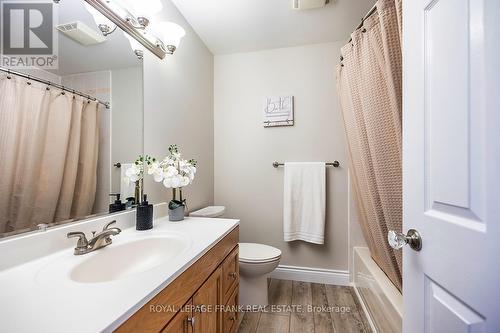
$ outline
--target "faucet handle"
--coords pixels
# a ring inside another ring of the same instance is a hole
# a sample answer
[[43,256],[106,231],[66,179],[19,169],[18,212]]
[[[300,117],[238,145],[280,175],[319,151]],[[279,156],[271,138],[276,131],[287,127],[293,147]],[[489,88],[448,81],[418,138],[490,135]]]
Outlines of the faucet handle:
[[76,249],[87,248],[88,244],[88,241],[85,234],[82,232],[71,232],[67,234],[67,238],[79,237],[77,244]]
[[108,223],[103,227],[103,231],[107,230],[110,226],[116,223],[116,220],[114,220]]

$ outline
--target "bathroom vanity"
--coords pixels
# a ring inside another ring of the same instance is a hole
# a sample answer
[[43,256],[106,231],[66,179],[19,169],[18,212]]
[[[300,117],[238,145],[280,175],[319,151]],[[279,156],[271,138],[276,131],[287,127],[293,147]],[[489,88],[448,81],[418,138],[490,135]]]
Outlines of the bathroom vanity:
[[74,255],[76,239],[66,239],[67,233],[80,231],[88,235],[94,230],[101,230],[111,219],[108,215],[0,241],[0,252],[13,254],[0,258],[0,292],[3,306],[0,315],[0,331],[5,332],[69,332],[78,333],[101,332],[181,332],[227,333],[235,331],[238,320],[237,312],[239,284],[238,253],[239,220],[190,217],[181,222],[170,223],[165,215],[166,204],[155,205],[154,229],[146,231],[135,231],[135,211],[129,211],[113,215],[114,225],[123,231],[112,237],[112,244],[98,250],[82,255]]
[[238,318],[238,310],[237,312],[239,284],[238,245],[239,228],[236,227],[191,266],[117,329],[116,332],[160,332],[171,333],[196,332],[231,333],[236,329]]

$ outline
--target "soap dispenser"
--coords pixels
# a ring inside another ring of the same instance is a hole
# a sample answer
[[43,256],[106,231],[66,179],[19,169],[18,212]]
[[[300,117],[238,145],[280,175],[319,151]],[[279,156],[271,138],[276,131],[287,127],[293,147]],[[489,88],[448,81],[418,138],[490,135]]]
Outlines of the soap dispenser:
[[136,213],[136,230],[148,230],[153,228],[153,205],[148,203],[146,194],[144,194],[142,202],[137,206]]
[[117,199],[113,203],[109,205],[109,213],[112,213],[122,211],[126,209],[126,206],[124,202],[123,204],[120,198],[120,193],[114,193],[110,194],[111,197],[115,196],[116,198]]

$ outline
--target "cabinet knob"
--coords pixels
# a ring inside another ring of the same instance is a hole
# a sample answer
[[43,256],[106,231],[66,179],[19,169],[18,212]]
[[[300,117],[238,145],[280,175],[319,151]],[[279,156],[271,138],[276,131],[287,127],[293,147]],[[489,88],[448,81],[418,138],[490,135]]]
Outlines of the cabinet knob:
[[237,277],[237,273],[235,272],[230,272],[229,275],[230,276],[233,278],[236,278]]
[[195,317],[193,316],[194,317],[189,317],[188,316],[187,321],[193,328],[195,324]]
[[235,316],[231,316],[229,319],[232,321],[235,321],[236,319],[236,317]]

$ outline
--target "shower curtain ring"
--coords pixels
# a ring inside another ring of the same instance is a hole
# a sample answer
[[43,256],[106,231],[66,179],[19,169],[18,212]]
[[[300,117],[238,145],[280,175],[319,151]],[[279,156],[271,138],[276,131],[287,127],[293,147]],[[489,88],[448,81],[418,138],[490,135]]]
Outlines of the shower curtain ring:
[[7,74],[7,79],[11,79],[11,75],[9,74],[11,74],[10,69],[7,70],[8,76]]

